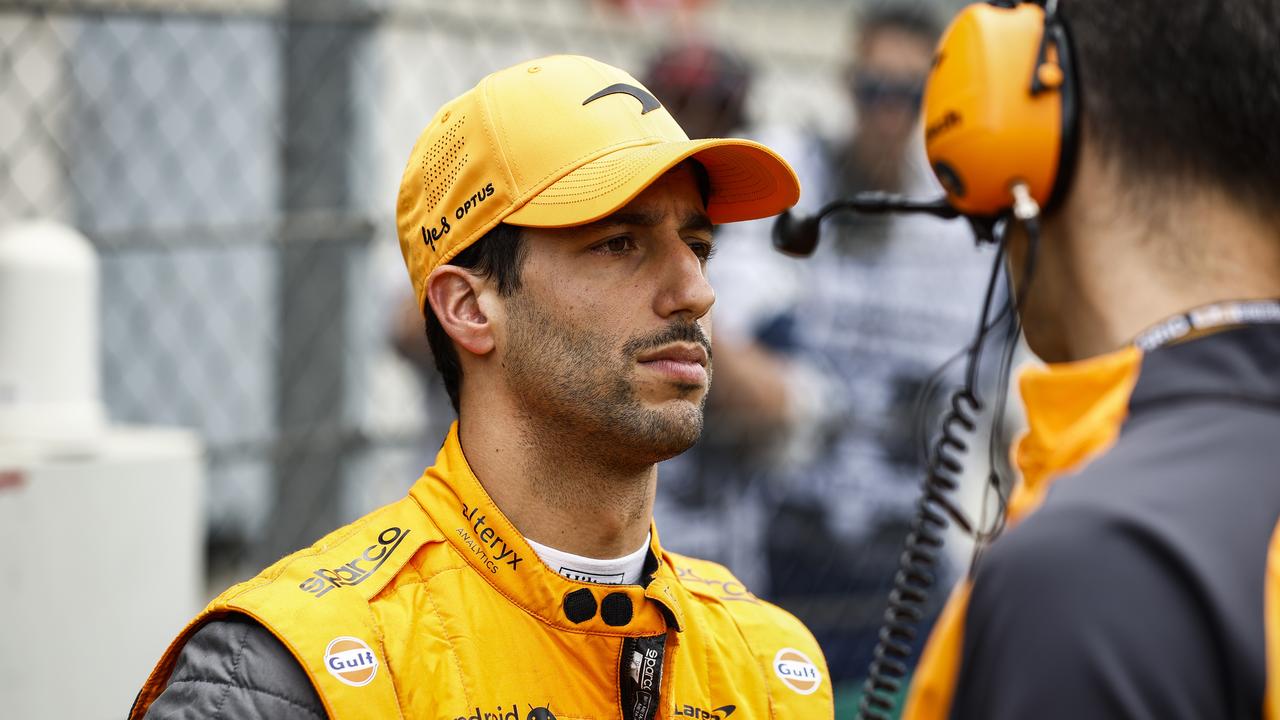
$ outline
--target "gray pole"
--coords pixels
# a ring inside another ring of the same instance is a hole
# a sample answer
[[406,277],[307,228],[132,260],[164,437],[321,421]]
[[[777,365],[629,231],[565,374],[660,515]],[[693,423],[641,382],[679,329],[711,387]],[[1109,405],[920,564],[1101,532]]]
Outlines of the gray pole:
[[[310,237],[294,223],[285,229],[280,251],[279,346],[277,365],[277,438],[274,467],[276,499],[258,559],[268,561],[309,544],[341,523],[339,503],[346,453],[343,430],[349,413],[345,406],[350,332],[348,269],[367,237]],[[372,26],[367,17],[344,22],[320,15],[334,4],[315,0],[289,0],[284,35],[283,211],[286,217],[329,216],[339,224],[353,212],[354,113],[353,102],[357,55]]]

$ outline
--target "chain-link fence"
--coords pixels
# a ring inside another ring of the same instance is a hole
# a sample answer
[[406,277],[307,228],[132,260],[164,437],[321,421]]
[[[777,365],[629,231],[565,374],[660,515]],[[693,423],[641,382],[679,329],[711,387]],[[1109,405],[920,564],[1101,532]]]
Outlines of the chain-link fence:
[[[846,135],[853,122],[846,73],[853,6],[836,0],[659,2],[655,0],[491,0],[484,2],[363,0],[10,0],[0,3],[0,224],[37,216],[61,220],[85,232],[100,253],[103,392],[113,422],[193,427],[206,440],[212,590],[405,492],[434,451],[448,406],[424,402],[418,372],[393,348],[394,319],[409,288],[395,240],[393,205],[403,163],[416,136],[437,107],[493,70],[536,56],[569,52],[590,55],[642,75],[651,57],[673,42],[704,39],[736,53],[752,75],[743,124],[760,135],[781,127],[821,148]],[[778,497],[749,483],[722,488],[708,501],[704,485],[687,484],[671,503],[736,519],[726,524],[694,522],[719,540],[688,533],[688,543],[733,564],[749,566],[764,534],[795,533],[780,557],[834,552],[809,532],[811,503],[747,505],[730,497]],[[870,587],[797,609],[811,621],[836,626],[845,614],[878,615],[893,569],[887,565]],[[916,380],[845,389],[872,404],[910,406],[920,386]],[[942,314],[968,330],[977,297],[962,296]],[[944,279],[955,275],[955,265],[940,256],[931,272]],[[856,340],[867,328],[834,321],[830,326]],[[871,296],[882,269],[866,265]],[[874,542],[899,543],[896,524]],[[937,342],[930,325],[911,331]],[[924,353],[921,366],[937,365],[935,354]],[[840,489],[817,485],[807,497]],[[848,300],[874,305],[872,296]]]

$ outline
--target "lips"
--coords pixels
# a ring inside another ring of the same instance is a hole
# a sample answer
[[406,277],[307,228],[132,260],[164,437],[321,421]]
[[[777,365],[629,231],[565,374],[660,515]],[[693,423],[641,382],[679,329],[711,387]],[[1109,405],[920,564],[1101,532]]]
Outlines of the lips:
[[647,352],[638,357],[638,362],[644,363],[668,360],[678,362],[695,363],[705,367],[708,360],[708,354],[702,346],[694,344],[681,344],[677,345],[670,345]]
[[706,382],[707,376],[708,353],[702,346],[694,344],[678,344],[666,346],[644,353],[637,358],[637,362],[642,366],[665,376],[673,381],[688,384],[702,384]]

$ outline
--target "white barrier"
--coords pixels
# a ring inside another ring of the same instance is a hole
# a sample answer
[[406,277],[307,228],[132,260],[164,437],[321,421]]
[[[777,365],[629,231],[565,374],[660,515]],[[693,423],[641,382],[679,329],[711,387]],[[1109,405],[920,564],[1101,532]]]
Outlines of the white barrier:
[[203,472],[201,442],[191,433],[179,430],[107,427],[99,396],[99,357],[96,259],[89,243],[71,229],[47,223],[31,223],[0,230],[0,579],[0,716],[28,719],[123,717],[146,674],[171,638],[198,609],[203,595]]

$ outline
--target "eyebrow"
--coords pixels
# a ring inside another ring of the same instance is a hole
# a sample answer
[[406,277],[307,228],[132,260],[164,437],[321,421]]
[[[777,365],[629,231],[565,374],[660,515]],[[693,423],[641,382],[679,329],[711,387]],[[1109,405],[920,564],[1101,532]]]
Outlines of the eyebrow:
[[[624,225],[630,225],[644,227],[655,227],[663,222],[665,215],[660,212],[628,211],[621,211],[582,226],[586,230],[599,230]],[[680,232],[697,231],[711,231],[715,227],[708,216],[702,211],[693,211],[688,213],[683,217],[679,228]]]

